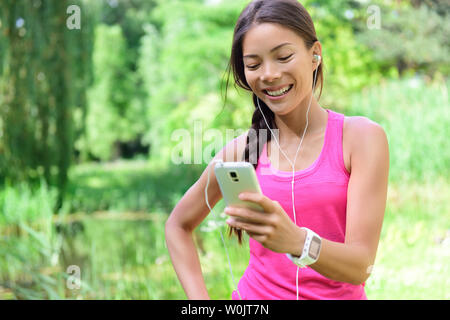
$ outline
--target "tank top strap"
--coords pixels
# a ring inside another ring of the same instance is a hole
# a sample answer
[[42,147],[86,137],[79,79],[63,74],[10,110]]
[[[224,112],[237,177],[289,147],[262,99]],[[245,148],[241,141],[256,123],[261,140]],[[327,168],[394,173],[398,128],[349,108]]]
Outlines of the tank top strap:
[[326,160],[332,168],[334,170],[342,172],[348,178],[350,175],[347,170],[345,166],[343,154],[343,127],[345,118],[344,114],[327,109],[329,112],[329,126],[326,138],[330,140],[327,142],[328,148],[324,151],[326,152],[325,157],[327,158]]

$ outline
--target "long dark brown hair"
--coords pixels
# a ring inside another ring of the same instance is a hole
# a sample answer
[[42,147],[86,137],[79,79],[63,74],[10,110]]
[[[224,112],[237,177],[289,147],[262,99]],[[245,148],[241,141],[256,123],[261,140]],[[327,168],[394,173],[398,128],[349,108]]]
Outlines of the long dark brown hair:
[[[236,85],[248,91],[252,92],[244,74],[243,52],[242,44],[244,36],[251,27],[257,24],[266,23],[276,23],[290,29],[299,35],[303,40],[308,50],[318,41],[313,22],[311,17],[304,7],[296,0],[254,0],[247,5],[240,15],[238,19],[234,30],[231,54],[226,72],[225,101],[226,101],[227,90],[231,71],[232,71]],[[256,168],[264,143],[271,140],[271,134],[263,135],[260,136],[260,129],[268,129],[266,124],[257,104],[257,97],[254,92],[252,96],[255,109],[252,118],[252,124],[250,130],[257,134],[248,134],[247,139],[246,146],[243,154],[242,161],[250,162]],[[259,100],[261,108],[272,130],[277,128],[274,119],[274,114],[266,104],[261,100]],[[323,58],[317,70],[317,82],[320,82],[320,89],[319,100],[322,93],[323,83]],[[242,231],[235,228],[229,228],[229,237],[234,233],[237,235],[239,243],[242,244]],[[313,71],[310,76],[313,77]],[[267,141],[260,141],[262,139]]]

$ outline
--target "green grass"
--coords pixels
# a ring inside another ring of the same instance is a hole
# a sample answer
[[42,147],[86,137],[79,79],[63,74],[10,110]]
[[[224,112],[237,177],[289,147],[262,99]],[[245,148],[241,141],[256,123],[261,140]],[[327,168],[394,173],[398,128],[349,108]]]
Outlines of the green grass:
[[[184,299],[185,295],[172,267],[164,239],[164,224],[170,211],[201,173],[201,166],[161,166],[142,161],[125,161],[112,164],[86,164],[73,167],[70,173],[69,200],[56,217],[51,210],[56,202],[56,192],[44,184],[34,189],[24,184],[16,186],[6,185],[0,189],[0,299]],[[348,115],[364,115],[381,124],[388,134],[391,158],[387,207],[374,270],[366,284],[368,299],[449,299],[450,249],[450,217],[448,196],[450,189],[448,130],[449,126],[447,87],[434,85],[411,88],[410,82],[402,81],[387,84],[355,95],[353,105],[343,112]],[[225,252],[216,226],[220,225],[225,235],[224,217],[219,216],[225,204],[221,200],[195,232],[204,276],[211,299],[230,299],[233,285]],[[249,256],[247,241],[241,248],[233,238],[225,237],[232,263],[234,276],[237,282],[247,267]],[[66,271],[71,264],[81,267],[81,289],[68,289],[66,281],[70,279]]]
[[441,180],[429,185],[424,184],[391,186],[388,195],[387,208],[374,270],[366,285],[368,298],[373,299],[449,299],[450,275],[450,224],[447,195],[450,194],[450,184]]

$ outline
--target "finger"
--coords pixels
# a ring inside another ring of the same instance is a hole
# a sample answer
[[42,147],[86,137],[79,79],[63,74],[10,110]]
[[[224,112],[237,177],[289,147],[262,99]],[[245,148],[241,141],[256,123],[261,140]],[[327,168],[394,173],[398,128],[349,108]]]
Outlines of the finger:
[[227,220],[227,224],[235,228],[241,229],[249,233],[251,233],[257,235],[266,235],[269,231],[267,226],[266,225],[256,224],[251,223],[242,221],[238,221],[233,218],[231,218]]
[[252,239],[262,244],[266,242],[267,238],[267,236],[265,235],[253,233],[249,233],[247,232]]
[[252,223],[259,224],[267,224],[268,222],[268,217],[267,213],[264,213],[244,208],[236,207],[226,207],[225,209],[225,213],[230,216],[236,218],[236,220],[245,221]]
[[251,192],[243,192],[239,194],[239,198],[240,200],[253,202],[259,205],[263,208],[265,212],[273,212],[275,208],[273,201],[267,197],[259,193]]
[[254,232],[246,231],[247,234],[251,237],[255,239],[256,237],[263,236],[263,234],[256,233]]

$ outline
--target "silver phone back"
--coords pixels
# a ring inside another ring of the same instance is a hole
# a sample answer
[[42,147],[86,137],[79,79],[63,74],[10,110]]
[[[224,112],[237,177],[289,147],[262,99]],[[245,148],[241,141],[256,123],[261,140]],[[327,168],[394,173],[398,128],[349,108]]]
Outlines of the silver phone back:
[[225,202],[226,206],[245,207],[258,211],[264,211],[262,207],[254,203],[240,200],[238,196],[242,192],[251,192],[262,193],[259,184],[254,167],[248,162],[220,162],[222,163],[217,163],[214,169],[217,180]]

